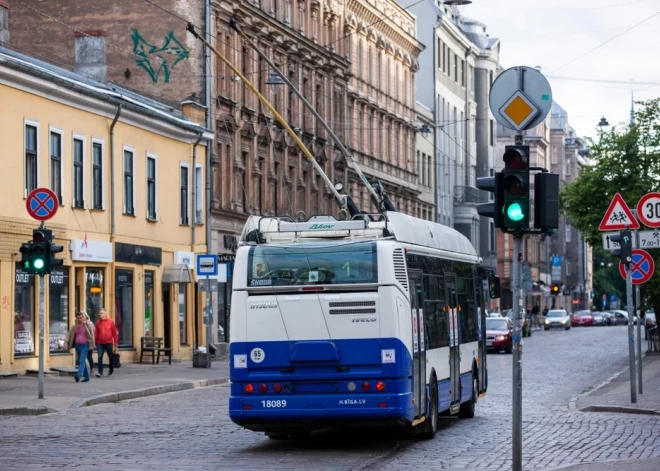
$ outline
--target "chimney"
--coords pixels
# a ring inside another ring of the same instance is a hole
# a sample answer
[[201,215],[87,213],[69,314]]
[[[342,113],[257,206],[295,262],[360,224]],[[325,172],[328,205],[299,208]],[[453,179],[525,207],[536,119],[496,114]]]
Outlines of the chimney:
[[106,32],[97,30],[91,31],[75,32],[75,55],[74,72],[83,74],[92,79],[105,81],[107,71],[106,56]]
[[0,46],[7,47],[9,46],[10,37],[9,28],[9,4],[4,0],[0,0]]

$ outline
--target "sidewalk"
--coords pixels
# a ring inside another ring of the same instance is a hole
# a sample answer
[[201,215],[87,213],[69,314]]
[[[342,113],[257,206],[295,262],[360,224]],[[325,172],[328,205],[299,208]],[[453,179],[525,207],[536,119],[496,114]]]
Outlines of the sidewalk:
[[646,355],[643,359],[643,394],[637,394],[637,403],[633,405],[630,401],[629,369],[625,369],[622,373],[588,393],[578,398],[576,404],[578,410],[586,412],[618,412],[655,415],[660,415],[660,355]]
[[[170,365],[166,363],[157,365],[128,363],[115,370],[113,376],[100,378],[92,377],[88,383],[75,383],[72,367],[60,375],[46,374],[44,381],[44,399],[38,399],[38,376],[23,376],[0,379],[0,415],[35,415],[67,409],[118,401],[224,383],[228,381],[228,356],[213,359],[211,368],[192,368],[192,360]],[[107,376],[107,366],[104,372]]]

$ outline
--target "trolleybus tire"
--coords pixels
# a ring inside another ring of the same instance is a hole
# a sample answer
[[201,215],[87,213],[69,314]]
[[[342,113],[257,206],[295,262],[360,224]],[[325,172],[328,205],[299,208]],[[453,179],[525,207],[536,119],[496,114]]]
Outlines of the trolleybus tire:
[[472,391],[472,395],[471,399],[467,402],[461,404],[459,411],[459,418],[472,418],[475,416],[475,412],[478,394],[478,383],[476,377],[474,377],[472,382],[473,384]]
[[437,431],[438,419],[438,404],[437,381],[433,376],[432,379],[433,383],[431,387],[430,412],[426,418],[423,425],[424,430],[421,434],[422,438],[427,440],[432,439],[435,437]]

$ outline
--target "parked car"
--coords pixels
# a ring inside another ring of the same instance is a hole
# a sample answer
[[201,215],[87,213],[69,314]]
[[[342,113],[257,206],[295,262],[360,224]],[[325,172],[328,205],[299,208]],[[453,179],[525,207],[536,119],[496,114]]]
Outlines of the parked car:
[[512,353],[513,324],[511,320],[507,318],[498,318],[490,317],[486,319],[486,346],[487,350],[496,351],[505,350],[506,353]]
[[570,330],[571,326],[571,320],[566,310],[553,309],[547,313],[544,325],[544,330],[549,330],[552,328],[562,328],[566,330]]
[[498,311],[487,311],[487,317],[502,317],[500,312]]
[[629,321],[628,315],[626,311],[620,310],[615,310],[610,312],[613,316],[613,321],[612,325],[628,325]]
[[590,310],[582,310],[574,313],[571,317],[571,326],[577,327],[578,326],[594,326],[594,317]]
[[645,338],[647,341],[648,337],[648,330],[654,327],[657,327],[657,320],[656,316],[654,312],[646,312],[646,314],[644,318]]
[[603,311],[602,314],[606,325],[611,326],[609,325],[614,325],[614,314],[608,311]]
[[603,312],[601,312],[597,311],[593,313],[593,325],[598,326],[602,326],[606,325],[606,319]]
[[[523,336],[524,337],[530,337],[531,335],[531,324],[529,316],[525,313],[523,314],[524,318],[524,321],[522,330]],[[514,310],[511,309],[504,311],[504,317],[505,317],[509,318],[513,323],[513,311]]]

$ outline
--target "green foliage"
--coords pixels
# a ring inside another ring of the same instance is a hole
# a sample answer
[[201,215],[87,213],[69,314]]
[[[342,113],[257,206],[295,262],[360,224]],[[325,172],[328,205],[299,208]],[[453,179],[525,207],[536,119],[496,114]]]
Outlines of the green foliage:
[[[581,233],[584,239],[593,247],[601,246],[602,241],[598,226],[614,195],[619,192],[631,208],[635,209],[639,199],[648,192],[660,190],[660,98],[638,103],[639,108],[636,112],[634,123],[617,128],[613,127],[609,132],[600,134],[598,140],[593,142],[591,148],[593,160],[593,165],[583,168],[575,181],[563,188],[560,193],[560,210]],[[597,267],[594,260],[594,294],[601,292],[609,293],[618,286],[612,274],[613,270],[601,269],[599,260]],[[652,305],[660,308],[660,279],[656,272],[650,282],[643,286],[643,297]],[[660,249],[651,251],[657,266],[660,270]],[[614,265],[618,265],[618,259],[613,259]]]

